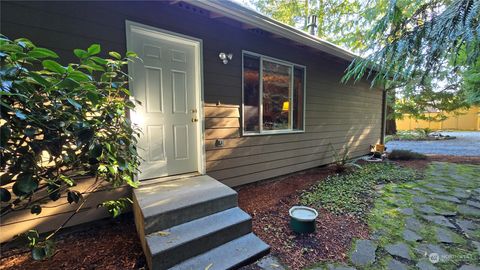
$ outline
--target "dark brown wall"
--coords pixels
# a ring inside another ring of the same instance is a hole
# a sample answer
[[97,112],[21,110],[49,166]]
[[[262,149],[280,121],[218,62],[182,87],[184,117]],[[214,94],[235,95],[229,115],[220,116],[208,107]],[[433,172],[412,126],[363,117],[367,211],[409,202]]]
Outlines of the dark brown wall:
[[[289,41],[272,37],[267,33],[243,29],[240,23],[224,18],[210,18],[207,11],[189,9],[163,2],[49,2],[9,2],[1,1],[1,33],[11,38],[27,37],[39,46],[55,50],[65,61],[73,61],[73,48],[86,48],[93,43],[100,43],[104,51],[126,52],[125,19],[202,39],[203,43],[206,142],[208,174],[229,185],[234,186],[326,164],[332,161],[332,155],[328,147],[330,142],[338,148],[349,144],[352,157],[368,153],[369,146],[379,141],[381,130],[381,90],[371,89],[366,81],[353,85],[344,85],[339,82],[348,63],[296,45]],[[246,137],[241,137],[241,53],[243,49],[307,66],[307,77],[306,132],[301,134]],[[231,52],[234,56],[227,66],[218,59],[218,52]],[[225,146],[221,148],[214,147],[216,138],[225,139]]]

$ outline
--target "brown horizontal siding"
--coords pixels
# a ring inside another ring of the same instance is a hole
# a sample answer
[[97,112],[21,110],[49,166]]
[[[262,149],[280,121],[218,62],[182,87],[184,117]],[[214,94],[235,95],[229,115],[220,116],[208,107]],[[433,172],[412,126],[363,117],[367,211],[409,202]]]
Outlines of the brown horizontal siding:
[[[351,145],[351,155],[356,156],[368,153],[369,145],[376,143],[380,139],[381,119],[381,90],[371,89],[369,82],[363,81],[353,84],[339,84],[340,80],[348,64],[318,52],[296,46],[283,39],[275,39],[233,26],[239,24],[224,18],[218,20],[186,11],[174,5],[159,1],[143,2],[119,2],[114,5],[108,2],[4,2],[1,9],[1,32],[11,38],[25,37],[31,39],[35,44],[55,50],[62,57],[62,61],[74,61],[73,48],[87,48],[92,43],[100,43],[104,52],[115,51],[122,53],[126,50],[125,35],[125,19],[190,36],[203,40],[203,78],[205,130],[205,140],[207,160],[207,173],[232,186],[248,183],[322,165],[332,161],[329,143],[339,148]],[[242,49],[307,66],[307,82],[305,132],[293,134],[250,136],[242,136],[241,129]],[[52,230],[74,210],[74,206],[55,201],[37,217],[29,215],[24,210],[2,220],[2,241],[25,229],[39,227],[41,231]],[[104,190],[88,195],[90,201],[86,209],[76,216],[69,225],[81,223],[107,215],[103,210],[95,207],[98,202],[127,194],[125,189],[110,191]],[[225,66],[218,58],[219,51],[233,53],[233,59]],[[224,147],[215,147],[216,139],[224,139]]]

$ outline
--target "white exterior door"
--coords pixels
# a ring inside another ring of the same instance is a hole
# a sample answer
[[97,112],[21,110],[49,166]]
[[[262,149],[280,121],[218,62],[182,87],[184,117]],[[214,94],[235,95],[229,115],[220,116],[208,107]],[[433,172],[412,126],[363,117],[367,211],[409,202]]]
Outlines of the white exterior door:
[[143,61],[137,60],[129,66],[129,72],[133,79],[131,83],[134,98],[140,102],[132,114],[132,121],[140,127],[142,132],[138,145],[138,151],[143,160],[140,166],[139,180],[155,178],[165,176],[199,171],[199,147],[198,143],[199,135],[199,87],[197,78],[199,72],[198,55],[199,51],[195,41],[190,42],[184,38],[127,24],[128,50],[135,52]]

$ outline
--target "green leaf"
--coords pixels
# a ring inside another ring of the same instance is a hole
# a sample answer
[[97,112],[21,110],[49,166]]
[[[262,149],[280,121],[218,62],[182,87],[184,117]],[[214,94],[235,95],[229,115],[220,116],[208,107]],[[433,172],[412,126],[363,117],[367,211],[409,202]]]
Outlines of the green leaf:
[[70,177],[60,174],[62,175],[59,175],[60,180],[61,180],[67,184],[69,187],[70,185],[70,187],[75,185],[75,183]]
[[117,157],[117,162],[120,170],[124,170],[127,169],[127,163],[125,159],[121,157]]
[[12,188],[13,191],[15,195],[19,196],[23,196],[32,193],[38,186],[38,182],[34,179],[32,178],[32,174],[30,173],[22,173],[18,175],[16,180]]
[[57,86],[62,88],[73,89],[78,87],[81,85],[78,82],[70,78],[66,78],[60,82]]
[[58,58],[59,56],[54,52],[50,50],[43,48],[39,48],[37,47],[27,53],[29,57],[38,58]]
[[14,52],[18,53],[23,51],[23,50],[20,46],[13,44],[4,44],[0,45],[0,51],[7,52]]
[[4,188],[0,188],[0,201],[3,202],[7,202],[11,200],[11,196],[10,192],[6,189]]
[[10,173],[5,173],[0,176],[0,185],[2,185],[2,186],[12,182],[13,177],[14,175]]
[[36,204],[32,206],[30,210],[31,210],[31,214],[35,214],[37,215],[41,213],[42,209],[42,207],[40,205]]
[[99,57],[93,56],[91,57],[90,58],[90,59],[101,65],[106,65],[108,63],[107,60],[104,59]]
[[98,44],[92,44],[87,50],[87,51],[89,55],[94,55],[100,53],[101,49],[101,46]]
[[59,74],[63,74],[66,72],[66,68],[62,66],[58,63],[56,61],[50,60],[44,60],[42,63],[43,67],[48,70]]
[[77,191],[69,191],[67,194],[67,200],[71,205],[73,202],[78,203],[83,197],[81,193]]
[[133,58],[137,58],[138,56],[135,52],[129,51],[127,51],[126,54],[127,57]]
[[70,78],[78,82],[84,82],[91,81],[92,79],[92,77],[80,71],[76,70],[71,72],[70,72],[67,77],[68,78]]
[[82,59],[88,57],[88,52],[84,50],[80,49],[74,49],[74,53],[78,58]]
[[91,101],[94,106],[98,104],[100,99],[100,96],[96,93],[92,91],[88,91],[86,95],[89,100]]
[[35,128],[29,127],[30,128],[26,128],[24,132],[24,133],[27,137],[32,138],[35,136],[36,130]]
[[51,84],[39,74],[38,74],[34,72],[29,72],[29,74],[35,81],[41,85],[46,86],[50,86]]
[[90,157],[93,158],[97,158],[101,156],[102,152],[102,145],[98,143],[97,143],[90,145]]
[[70,98],[67,98],[67,101],[73,106],[77,109],[80,110],[82,109],[82,105],[77,102],[74,100]]
[[108,53],[110,54],[109,55],[119,60],[122,58],[120,54],[116,52],[112,51]]
[[0,147],[4,147],[6,146],[11,135],[11,129],[6,125],[4,125],[0,127]]
[[85,61],[84,65],[81,66],[85,66],[89,67],[90,70],[103,71],[101,72],[105,71],[104,67],[101,66],[97,64],[93,61],[89,60],[91,61]]
[[32,250],[32,258],[37,261],[45,259],[47,257],[47,253],[45,247],[34,247]]

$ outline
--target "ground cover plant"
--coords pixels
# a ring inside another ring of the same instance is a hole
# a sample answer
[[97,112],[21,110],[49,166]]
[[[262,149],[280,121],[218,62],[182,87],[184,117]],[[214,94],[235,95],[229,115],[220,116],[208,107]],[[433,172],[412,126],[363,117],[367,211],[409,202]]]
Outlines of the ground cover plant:
[[394,182],[405,182],[416,178],[417,174],[411,169],[399,167],[391,163],[370,163],[364,165],[359,169],[351,173],[345,174],[338,174],[330,176],[309,190],[303,193],[300,198],[300,203],[316,208],[323,208],[335,214],[351,214],[362,217],[371,205],[374,198],[375,190],[376,185],[384,184]]

